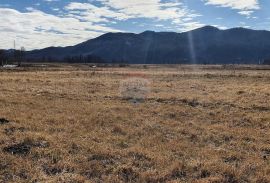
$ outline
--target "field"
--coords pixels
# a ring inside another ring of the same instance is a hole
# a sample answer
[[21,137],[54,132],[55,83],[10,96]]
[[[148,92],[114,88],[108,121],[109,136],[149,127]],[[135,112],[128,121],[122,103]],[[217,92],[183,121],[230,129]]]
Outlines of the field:
[[67,183],[100,182],[147,182],[151,183],[162,182],[228,182],[232,183],[243,182],[270,182],[270,68],[266,66],[155,66],[109,67],[92,67],[84,65],[53,65],[48,67],[0,68],[0,182],[60,182]]

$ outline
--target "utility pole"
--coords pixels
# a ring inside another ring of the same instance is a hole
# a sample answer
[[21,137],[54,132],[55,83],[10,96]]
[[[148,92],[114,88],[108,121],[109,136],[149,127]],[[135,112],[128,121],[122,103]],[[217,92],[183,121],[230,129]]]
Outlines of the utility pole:
[[[14,44],[13,57],[15,58],[13,58],[15,63],[16,59],[16,40],[14,38]],[[13,62],[13,61],[12,60],[12,62]]]

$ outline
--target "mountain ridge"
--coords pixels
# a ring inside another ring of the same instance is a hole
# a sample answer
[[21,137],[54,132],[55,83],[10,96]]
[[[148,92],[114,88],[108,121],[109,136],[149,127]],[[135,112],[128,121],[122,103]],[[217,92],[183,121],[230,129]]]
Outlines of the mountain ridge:
[[85,57],[92,58],[99,58],[99,62],[114,63],[118,62],[132,64],[171,64],[169,63],[182,64],[186,63],[199,64],[255,64],[259,63],[263,60],[270,58],[270,31],[246,29],[240,27],[222,30],[212,26],[205,26],[200,28],[185,32],[180,33],[174,32],[157,32],[148,30],[141,33],[125,33],[121,32],[115,33],[107,33],[95,38],[78,44],[73,46],[63,47],[49,47],[44,49],[31,51],[27,52],[27,59],[39,60],[43,58],[49,58],[53,61],[66,61],[71,58],[76,62],[91,62],[91,60],[80,59]]

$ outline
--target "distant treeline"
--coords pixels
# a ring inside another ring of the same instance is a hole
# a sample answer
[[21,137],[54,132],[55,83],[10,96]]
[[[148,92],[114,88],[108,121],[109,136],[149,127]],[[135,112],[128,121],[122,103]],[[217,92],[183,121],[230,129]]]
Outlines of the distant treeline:
[[97,56],[92,55],[82,56],[84,55],[74,56],[68,56],[62,59],[55,58],[48,56],[44,56],[40,58],[35,58],[27,57],[27,51],[26,53],[23,49],[21,50],[2,50],[1,48],[0,53],[0,66],[2,66],[8,64],[16,64],[21,65],[21,63],[26,63],[24,62],[32,63],[30,62],[45,63],[52,63],[56,62],[69,63],[106,63],[106,61],[101,58]]
[[86,56],[80,55],[78,56],[69,56],[62,58],[55,58],[48,56],[43,56],[40,58],[33,58],[29,57],[26,59],[28,63],[29,62],[34,62],[51,63],[55,62],[70,63],[104,63],[104,60],[99,57],[91,55]]
[[[133,64],[131,63],[130,63],[126,60],[122,59],[116,60],[107,60],[100,57],[99,56],[91,55],[83,56],[85,55],[79,55],[77,56],[69,56],[62,58],[55,58],[48,56],[49,57],[44,56],[41,58],[26,58],[25,60],[26,62],[49,63],[56,63],[54,62],[63,63],[92,63],[117,64]],[[227,64],[221,61],[212,62],[206,61],[202,61],[194,63],[188,60],[189,59],[185,59],[183,60],[179,60],[169,61],[169,60],[162,62],[140,63],[143,64],[197,64],[195,63],[200,64],[206,65],[213,64]],[[245,61],[233,60],[229,63],[232,64],[250,64],[255,62],[253,61]],[[266,59],[259,61],[256,63],[259,64],[270,65],[270,59]]]
[[[21,50],[1,50],[0,48],[0,66],[2,66],[8,64],[16,64],[20,66],[22,62],[23,63],[75,63],[97,63],[103,64],[101,63],[110,64],[132,64],[127,61],[123,59],[117,60],[106,60],[98,56],[94,55],[85,55],[71,56],[67,56],[63,58],[56,58],[48,56],[44,56],[36,58],[30,57],[28,56],[26,51],[22,47]],[[191,62],[186,59],[185,60],[179,61],[167,61],[155,63],[153,61],[153,64],[180,64],[178,63],[185,64],[191,64]],[[265,59],[260,62],[257,63],[259,64],[270,65],[270,57],[269,59]],[[244,61],[240,62],[236,59],[235,64],[248,64],[249,62],[245,63]],[[203,61],[198,64],[214,64],[216,63],[206,62],[208,61]]]
[[16,65],[20,66],[22,62],[26,61],[26,56],[25,58],[26,53],[24,48],[23,47],[19,50],[5,50],[1,49],[0,52],[0,66],[2,66],[8,64],[18,64]]
[[77,56],[67,56],[63,58],[56,58],[48,56],[43,56],[40,58],[27,57],[26,61],[29,62],[46,63],[56,63],[54,62],[63,63],[108,63],[115,64],[113,63],[120,64],[128,64],[128,62],[122,59],[123,60],[106,60],[98,56],[94,55],[79,55]]

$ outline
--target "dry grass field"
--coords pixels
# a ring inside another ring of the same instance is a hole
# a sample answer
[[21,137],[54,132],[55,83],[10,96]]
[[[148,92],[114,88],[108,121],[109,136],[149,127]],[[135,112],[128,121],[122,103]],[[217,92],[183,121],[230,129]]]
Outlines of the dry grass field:
[[[29,182],[46,183],[61,182],[66,183],[101,182],[129,182],[156,183],[168,182],[172,183],[181,182],[213,182],[220,183],[255,182],[262,183],[270,182],[270,68],[250,66],[163,66],[101,67],[93,68],[88,66],[72,65],[59,66],[55,65],[50,67],[37,67],[13,69],[0,69],[0,182]],[[140,92],[141,87],[145,87],[142,96],[138,99],[133,99],[134,93]],[[134,79],[141,81],[136,88],[132,88]],[[129,80],[131,84],[131,94],[128,87]]]

